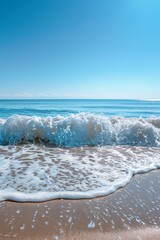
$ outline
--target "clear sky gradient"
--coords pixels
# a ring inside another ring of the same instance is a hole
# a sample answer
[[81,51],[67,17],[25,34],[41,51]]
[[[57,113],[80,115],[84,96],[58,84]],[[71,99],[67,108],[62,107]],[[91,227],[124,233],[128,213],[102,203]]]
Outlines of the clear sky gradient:
[[160,99],[160,0],[155,0],[45,0],[29,0],[25,1],[21,0],[2,0],[0,3],[0,98],[125,98],[148,99]]

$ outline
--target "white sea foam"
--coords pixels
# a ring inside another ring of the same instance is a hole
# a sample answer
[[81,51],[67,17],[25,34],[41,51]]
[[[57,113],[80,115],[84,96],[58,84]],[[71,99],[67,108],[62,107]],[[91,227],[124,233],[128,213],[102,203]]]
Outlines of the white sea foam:
[[71,114],[68,116],[59,116],[53,117],[49,116],[44,118],[34,116],[30,117],[28,116],[14,115],[5,120],[0,118],[0,144],[4,145],[9,144],[33,142],[37,141],[50,143],[56,146],[69,147],[82,146],[89,145],[87,146],[108,145],[121,145],[144,146],[152,146],[152,147],[160,145],[160,118],[152,117],[147,119],[141,118],[135,118],[111,117],[107,117],[103,115],[95,115],[87,113],[82,113],[78,114]]
[[154,169],[160,168],[160,151],[159,147],[112,146],[94,147],[68,148],[56,148],[44,146],[25,144],[27,145],[16,145],[0,146],[0,200],[2,201],[8,199],[21,202],[30,201],[36,202],[59,198],[68,198],[72,199],[83,198],[92,198],[98,196],[103,196],[112,192],[128,183],[134,174],[138,173],[147,172]]
[[[78,114],[71,114],[67,116],[45,117],[45,118],[33,116],[32,117],[26,116],[14,115],[6,119],[0,119],[0,200],[31,201],[35,202],[58,198],[91,198],[108,194],[127,184],[135,173],[139,173],[146,172],[160,167],[160,118],[152,117],[147,119],[139,118],[107,117],[103,115],[95,115],[87,113],[82,113]],[[44,146],[44,143],[50,144]]]

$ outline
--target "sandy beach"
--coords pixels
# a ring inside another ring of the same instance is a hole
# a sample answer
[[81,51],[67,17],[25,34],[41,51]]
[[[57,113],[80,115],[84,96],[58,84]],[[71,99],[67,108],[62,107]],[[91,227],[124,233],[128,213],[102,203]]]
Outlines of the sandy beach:
[[128,185],[112,194],[105,197],[98,198],[87,200],[56,200],[40,203],[22,203],[7,201],[0,203],[0,239],[23,239],[27,240],[32,239],[44,240],[75,239],[79,240],[84,239],[89,240],[102,239],[112,239],[116,240],[123,239],[159,239],[160,237],[160,171],[156,170],[145,174],[141,174],[134,176]]

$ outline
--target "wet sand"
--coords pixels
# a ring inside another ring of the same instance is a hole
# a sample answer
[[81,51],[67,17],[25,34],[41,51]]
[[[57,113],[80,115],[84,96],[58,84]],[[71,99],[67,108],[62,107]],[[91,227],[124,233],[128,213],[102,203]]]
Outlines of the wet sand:
[[133,177],[129,184],[125,187],[108,196],[89,200],[56,200],[40,203],[20,203],[8,201],[2,202],[0,204],[0,239],[23,239],[27,240],[31,239],[46,240],[58,240],[62,239],[69,240],[98,240],[96,239],[104,240],[137,239],[160,239],[160,170],[156,170],[145,174],[140,174]]

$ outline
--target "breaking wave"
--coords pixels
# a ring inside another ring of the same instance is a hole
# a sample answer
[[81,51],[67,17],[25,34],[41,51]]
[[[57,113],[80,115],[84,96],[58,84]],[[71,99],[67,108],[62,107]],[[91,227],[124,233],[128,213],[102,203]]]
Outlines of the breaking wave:
[[67,116],[62,116],[50,117],[52,116],[45,117],[14,115],[6,119],[0,119],[0,144],[3,145],[23,143],[28,143],[41,142],[53,144],[54,146],[61,147],[68,147],[91,146],[120,145],[143,146],[148,146],[155,147],[160,145],[160,118],[156,117],[152,117],[147,119],[141,118],[126,118],[117,116],[113,117],[107,117],[103,115],[97,115],[86,113],[80,113],[78,114],[71,114]]

